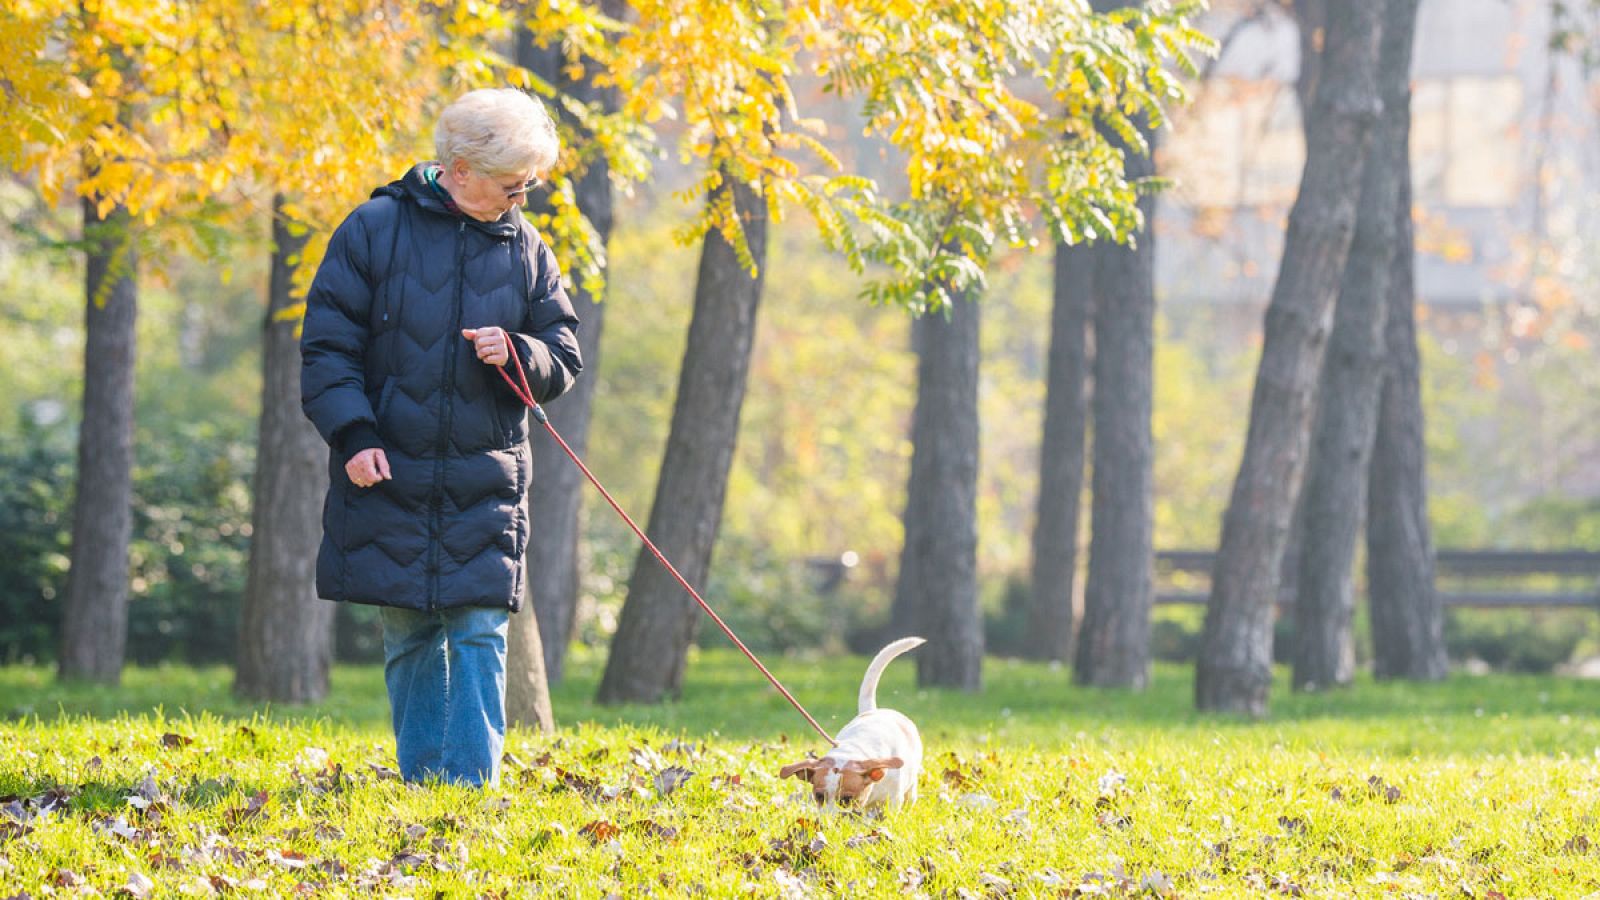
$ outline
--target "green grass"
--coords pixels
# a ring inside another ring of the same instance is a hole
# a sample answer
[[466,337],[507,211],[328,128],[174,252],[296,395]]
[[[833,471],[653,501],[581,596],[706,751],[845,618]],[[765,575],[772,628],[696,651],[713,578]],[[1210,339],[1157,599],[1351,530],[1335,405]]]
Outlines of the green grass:
[[[580,657],[554,696],[559,731],[551,737],[513,730],[503,785],[485,792],[397,783],[380,674],[375,668],[338,668],[330,701],[313,707],[265,709],[233,701],[227,669],[130,669],[120,690],[57,685],[46,669],[0,667],[0,897],[74,892],[83,884],[108,895],[195,896],[223,893],[414,896],[1038,896],[1105,895],[1577,897],[1600,891],[1600,723],[1593,714],[1595,687],[1582,681],[1526,676],[1459,677],[1438,685],[1363,683],[1323,695],[1293,695],[1279,684],[1270,719],[1249,721],[1194,714],[1188,668],[1160,667],[1143,694],[1075,689],[1064,670],[990,660],[982,694],[916,690],[907,662],[889,668],[879,699],[919,721],[929,753],[918,804],[885,818],[818,817],[775,772],[821,742],[742,658],[719,650],[695,656],[682,699],[656,707],[600,707],[591,703],[600,663]],[[774,670],[830,731],[848,719],[865,659],[775,660]],[[694,773],[673,791],[670,773]]]

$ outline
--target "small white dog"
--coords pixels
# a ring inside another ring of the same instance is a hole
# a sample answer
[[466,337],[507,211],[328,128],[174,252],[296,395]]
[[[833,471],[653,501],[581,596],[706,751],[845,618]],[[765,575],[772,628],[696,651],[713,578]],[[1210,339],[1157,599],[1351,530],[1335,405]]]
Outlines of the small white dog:
[[894,710],[877,708],[876,691],[881,675],[889,663],[898,656],[926,642],[918,636],[894,641],[880,651],[868,666],[859,691],[858,714],[837,734],[836,745],[820,759],[809,759],[782,767],[779,778],[796,777],[810,782],[818,807],[853,806],[865,809],[882,806],[897,807],[916,798],[923,753],[919,731],[909,718]]

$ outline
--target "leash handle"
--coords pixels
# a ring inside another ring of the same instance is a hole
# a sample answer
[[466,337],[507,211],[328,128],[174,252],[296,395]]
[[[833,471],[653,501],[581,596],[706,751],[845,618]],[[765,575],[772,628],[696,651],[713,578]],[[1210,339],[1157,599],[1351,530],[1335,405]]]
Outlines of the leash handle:
[[680,573],[604,487],[549,421],[543,409],[534,399],[519,357],[508,336],[508,352],[517,376],[514,381],[502,365],[494,368],[531,411],[535,419],[545,428],[609,504],[664,567],[746,657],[807,721],[816,732],[831,746],[838,746],[836,741],[753,653]]

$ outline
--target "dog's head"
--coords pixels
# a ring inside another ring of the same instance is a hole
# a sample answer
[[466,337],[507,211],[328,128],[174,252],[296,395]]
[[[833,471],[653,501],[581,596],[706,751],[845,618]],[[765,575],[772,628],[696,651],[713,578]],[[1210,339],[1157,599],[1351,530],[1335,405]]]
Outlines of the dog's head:
[[826,758],[810,759],[785,766],[779,771],[780,778],[795,777],[808,782],[812,786],[813,798],[819,807],[832,803],[842,807],[850,806],[859,800],[892,769],[902,768],[905,762],[899,757],[841,761]]

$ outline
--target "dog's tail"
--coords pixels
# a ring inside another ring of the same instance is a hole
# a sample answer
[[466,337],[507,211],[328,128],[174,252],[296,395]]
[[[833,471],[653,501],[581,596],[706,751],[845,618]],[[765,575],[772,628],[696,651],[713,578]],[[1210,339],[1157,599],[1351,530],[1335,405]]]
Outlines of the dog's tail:
[[925,639],[918,637],[908,637],[890,643],[879,652],[868,666],[861,685],[858,700],[858,714],[869,712],[877,709],[876,692],[881,675],[891,661],[900,655],[925,643]]

